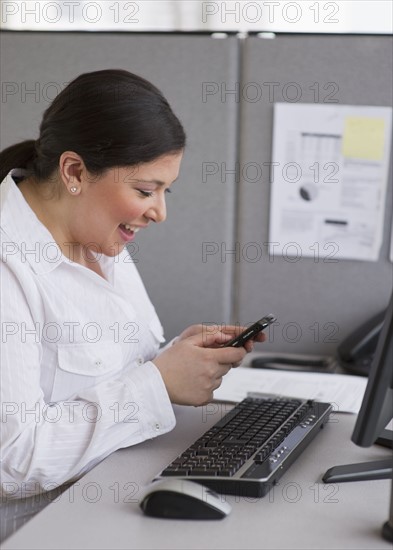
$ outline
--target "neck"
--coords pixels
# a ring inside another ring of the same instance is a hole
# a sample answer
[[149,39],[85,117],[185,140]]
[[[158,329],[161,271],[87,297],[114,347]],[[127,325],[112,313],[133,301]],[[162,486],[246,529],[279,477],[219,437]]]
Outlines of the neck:
[[43,184],[39,184],[33,179],[28,178],[19,183],[18,187],[24,198],[39,220],[48,230],[51,234],[64,255],[72,261],[85,266],[102,275],[102,273],[98,263],[89,250],[86,251],[80,243],[76,242],[68,228],[66,212],[68,211],[67,197],[61,194],[55,197],[53,193],[48,193],[48,185]]

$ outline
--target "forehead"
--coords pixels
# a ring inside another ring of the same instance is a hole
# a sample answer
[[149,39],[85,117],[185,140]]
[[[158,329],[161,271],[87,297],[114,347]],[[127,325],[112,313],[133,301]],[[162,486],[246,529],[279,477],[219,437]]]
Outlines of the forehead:
[[178,176],[182,157],[182,153],[179,153],[171,155],[166,155],[147,163],[142,163],[136,166],[128,166],[116,168],[114,170],[122,181],[144,181],[156,184],[157,185],[170,185]]

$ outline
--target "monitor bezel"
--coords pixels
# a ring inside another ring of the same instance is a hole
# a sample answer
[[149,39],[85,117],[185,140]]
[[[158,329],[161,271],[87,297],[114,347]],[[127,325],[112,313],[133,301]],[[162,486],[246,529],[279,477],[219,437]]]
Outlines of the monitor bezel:
[[393,292],[392,294],[386,312],[384,321],[378,341],[376,350],[370,371],[369,377],[365,392],[352,435],[352,441],[359,446],[364,447],[369,447],[374,444],[387,425],[392,420],[393,414],[393,333]]

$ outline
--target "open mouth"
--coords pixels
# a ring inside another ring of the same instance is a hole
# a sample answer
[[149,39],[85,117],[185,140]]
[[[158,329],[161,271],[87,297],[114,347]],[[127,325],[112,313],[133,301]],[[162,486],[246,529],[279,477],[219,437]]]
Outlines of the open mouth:
[[128,224],[123,224],[123,223],[119,225],[119,231],[121,235],[123,240],[127,242],[131,241],[134,238],[135,234],[139,229],[140,228],[133,227]]
[[131,227],[127,224],[120,224],[120,228],[125,232],[130,235],[134,233],[134,232]]

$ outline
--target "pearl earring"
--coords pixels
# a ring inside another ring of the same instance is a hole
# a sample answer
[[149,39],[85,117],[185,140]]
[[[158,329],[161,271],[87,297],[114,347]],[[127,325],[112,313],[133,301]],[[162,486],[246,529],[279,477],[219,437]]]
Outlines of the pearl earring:
[[76,193],[78,190],[78,188],[74,186],[70,188],[71,193]]

